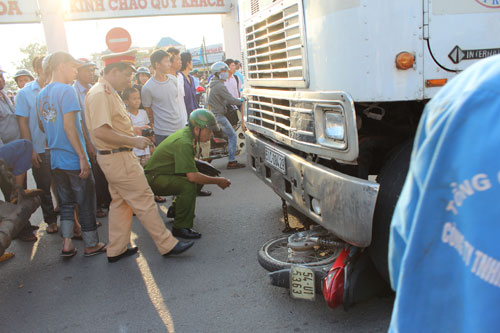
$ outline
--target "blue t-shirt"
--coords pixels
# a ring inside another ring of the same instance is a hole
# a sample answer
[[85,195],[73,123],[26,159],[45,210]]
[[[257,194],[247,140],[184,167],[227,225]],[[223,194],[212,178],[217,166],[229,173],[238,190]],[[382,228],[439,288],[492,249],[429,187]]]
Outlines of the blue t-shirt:
[[494,56],[475,64],[452,80],[428,103],[421,120],[414,144],[409,172],[392,221],[389,248],[389,264],[392,287],[397,291],[390,328],[390,332],[491,332],[500,330],[500,316],[498,309],[500,302],[500,66],[500,56]]
[[35,80],[26,84],[23,89],[21,89],[17,95],[15,112],[16,116],[20,116],[28,118],[28,123],[34,149],[38,154],[45,153],[46,145],[46,137],[39,127],[36,109],[36,100],[40,91],[40,87],[37,81]]
[[80,170],[80,161],[78,156],[71,144],[64,129],[64,115],[71,112],[75,112],[75,126],[81,144],[86,154],[86,148],[81,126],[80,106],[75,90],[72,86],[58,82],[54,82],[42,89],[37,99],[37,106],[39,110],[51,154],[51,169],[76,170]]

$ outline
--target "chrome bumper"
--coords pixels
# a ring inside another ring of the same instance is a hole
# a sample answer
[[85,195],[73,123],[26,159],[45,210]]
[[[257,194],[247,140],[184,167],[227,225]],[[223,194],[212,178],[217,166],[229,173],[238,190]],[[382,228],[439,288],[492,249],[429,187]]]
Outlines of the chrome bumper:
[[[379,184],[349,176],[308,161],[275,144],[258,138],[250,132],[246,132],[246,142],[248,163],[255,173],[281,197],[304,214],[346,242],[361,247],[370,246],[372,233],[372,220],[379,188]],[[267,147],[285,156],[286,175],[265,162],[265,147]],[[310,204],[313,198],[320,202],[321,215],[317,215]]]

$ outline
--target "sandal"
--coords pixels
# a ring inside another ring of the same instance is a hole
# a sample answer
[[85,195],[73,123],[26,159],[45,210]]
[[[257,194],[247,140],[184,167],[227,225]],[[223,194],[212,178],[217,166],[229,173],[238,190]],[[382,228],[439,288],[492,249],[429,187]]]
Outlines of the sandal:
[[166,202],[166,198],[164,198],[160,196],[155,196],[154,198],[155,202],[159,203],[163,203]]
[[9,252],[5,252],[1,257],[0,255],[0,263],[3,262],[4,262],[10,259],[14,256],[14,253]]
[[49,234],[54,234],[58,232],[59,231],[58,228],[57,223],[52,223],[47,226],[46,231]]
[[101,254],[106,253],[106,248],[107,244],[104,244],[103,246],[96,250],[92,252],[86,253],[84,253],[85,258],[86,257],[89,257]]
[[64,257],[69,258],[75,256],[77,253],[77,249],[75,248],[71,249],[73,250],[67,251],[63,251],[62,249],[61,253],[61,257]]

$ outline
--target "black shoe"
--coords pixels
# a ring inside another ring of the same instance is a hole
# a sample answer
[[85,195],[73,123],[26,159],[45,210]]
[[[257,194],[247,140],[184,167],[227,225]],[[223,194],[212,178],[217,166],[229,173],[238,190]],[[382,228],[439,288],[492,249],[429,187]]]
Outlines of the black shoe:
[[185,242],[179,241],[174,248],[167,253],[162,256],[164,256],[175,255],[180,254],[190,248],[195,243],[192,241],[187,241]]
[[202,190],[198,192],[197,196],[204,197],[211,196],[212,194],[212,192],[208,191],[204,191]]
[[167,218],[175,218],[175,205],[174,207],[173,205],[169,207],[167,213]]
[[186,228],[176,229],[178,228],[173,228],[172,230],[172,234],[177,237],[188,239],[196,239],[201,238],[201,234],[197,232],[192,229]]
[[138,251],[138,247],[131,247],[133,248],[128,248],[125,252],[117,256],[112,257],[108,257],[108,262],[113,263],[121,259],[132,255],[137,253]]

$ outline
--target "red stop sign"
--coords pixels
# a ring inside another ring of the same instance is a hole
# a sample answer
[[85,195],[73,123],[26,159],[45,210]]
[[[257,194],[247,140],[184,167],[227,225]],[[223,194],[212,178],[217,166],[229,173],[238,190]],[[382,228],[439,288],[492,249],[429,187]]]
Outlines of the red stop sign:
[[110,30],[106,35],[106,43],[110,51],[115,52],[115,53],[127,51],[130,47],[132,42],[131,37],[128,31],[122,28],[118,27]]

